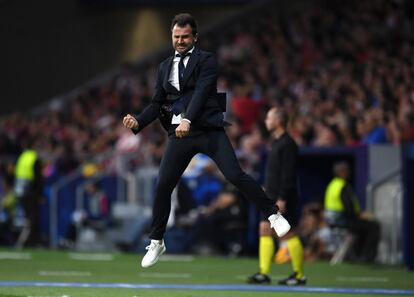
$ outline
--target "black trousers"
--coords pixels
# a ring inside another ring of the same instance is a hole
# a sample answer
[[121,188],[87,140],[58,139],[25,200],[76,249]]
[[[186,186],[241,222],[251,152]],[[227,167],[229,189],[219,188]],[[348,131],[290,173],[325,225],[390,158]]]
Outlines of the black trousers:
[[28,246],[35,246],[40,243],[40,199],[38,194],[30,191],[21,197],[23,206],[25,213],[26,218],[30,224],[30,231],[29,235],[25,244]]
[[173,190],[190,161],[195,154],[200,153],[208,155],[216,164],[227,180],[238,188],[243,194],[247,198],[257,205],[266,217],[276,213],[278,209],[273,200],[268,198],[259,184],[252,177],[248,175],[241,169],[230,142],[223,128],[204,131],[196,136],[186,137],[180,139],[170,135],[167,145],[160,167],[153,208],[153,217],[150,238],[158,240],[162,239],[164,235],[171,208],[171,194]]
[[377,255],[378,245],[380,238],[380,225],[377,221],[360,218],[356,218],[349,222],[350,231],[356,237],[351,252],[351,260],[355,260],[363,262],[374,262]]

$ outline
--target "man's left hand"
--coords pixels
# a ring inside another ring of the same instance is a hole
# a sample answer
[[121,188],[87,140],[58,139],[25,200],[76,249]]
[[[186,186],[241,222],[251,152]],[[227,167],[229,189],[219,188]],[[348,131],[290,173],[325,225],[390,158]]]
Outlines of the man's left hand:
[[190,128],[190,123],[182,120],[177,128],[176,127],[175,133],[178,138],[180,138],[188,136]]

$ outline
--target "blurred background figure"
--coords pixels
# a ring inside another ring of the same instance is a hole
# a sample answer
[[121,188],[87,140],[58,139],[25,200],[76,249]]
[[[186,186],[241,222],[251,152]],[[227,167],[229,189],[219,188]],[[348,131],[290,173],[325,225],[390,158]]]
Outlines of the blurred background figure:
[[86,184],[85,189],[87,197],[86,209],[88,225],[94,225],[104,227],[108,225],[110,220],[110,203],[108,195],[105,192],[100,186],[99,183],[93,182]]
[[82,204],[80,208],[72,212],[70,218],[70,222],[65,231],[65,236],[59,242],[60,248],[69,249],[76,248],[80,241],[82,241],[82,237],[86,237],[86,241],[94,239],[92,238],[97,238],[97,234],[104,232],[111,226],[111,213],[110,211],[111,207],[110,200],[106,192],[102,188],[98,182],[94,181],[89,181],[84,186],[84,190],[86,199],[82,200]]
[[[25,221],[23,224],[28,226],[27,234],[27,238],[23,240],[22,244],[29,246],[36,246],[41,243],[40,232],[40,208],[43,197],[43,186],[42,163],[38,155],[38,152],[34,149],[30,139],[26,139],[25,145],[24,149],[17,160],[15,172],[15,180],[14,191],[18,201],[18,211],[24,210]],[[20,226],[23,228],[27,226]]]
[[[343,242],[336,242],[331,230],[331,229],[324,219],[324,210],[322,205],[318,203],[309,203],[303,206],[302,213],[298,229],[299,235],[303,242],[305,251],[304,252],[304,256],[306,261],[329,260],[342,243]],[[279,262],[284,262],[289,259],[287,259]]]
[[246,218],[246,203],[235,188],[229,184],[219,192],[217,198],[204,207],[201,208],[194,225],[195,241],[195,246],[193,251],[199,254],[222,254],[236,256],[242,253],[245,246]]
[[333,169],[334,177],[328,185],[325,194],[325,216],[329,225],[335,227],[340,227],[348,229],[354,237],[352,245],[347,256],[350,260],[360,262],[373,262],[376,258],[380,233],[380,226],[378,222],[365,214],[361,213],[359,203],[351,186],[348,181],[350,174],[350,170],[349,165],[345,162],[339,162],[335,164]]
[[8,175],[3,181],[3,185],[2,186],[3,190],[3,194],[0,198],[0,244],[8,245],[12,245],[16,240],[15,235],[15,225],[16,215],[18,200],[14,191],[13,186],[13,176]]

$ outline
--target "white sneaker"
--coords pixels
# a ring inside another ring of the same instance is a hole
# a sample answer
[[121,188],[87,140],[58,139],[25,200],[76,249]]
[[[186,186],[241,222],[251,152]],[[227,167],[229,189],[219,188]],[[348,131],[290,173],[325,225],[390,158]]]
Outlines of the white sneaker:
[[163,240],[162,243],[159,243],[159,240],[151,240],[151,241],[150,245],[146,247],[147,252],[143,258],[141,264],[142,267],[146,268],[151,266],[155,264],[158,260],[161,255],[166,251],[165,245]]
[[287,220],[278,212],[277,214],[272,214],[274,215],[269,216],[268,220],[270,221],[271,227],[275,230],[278,237],[282,237],[287,234],[291,227]]

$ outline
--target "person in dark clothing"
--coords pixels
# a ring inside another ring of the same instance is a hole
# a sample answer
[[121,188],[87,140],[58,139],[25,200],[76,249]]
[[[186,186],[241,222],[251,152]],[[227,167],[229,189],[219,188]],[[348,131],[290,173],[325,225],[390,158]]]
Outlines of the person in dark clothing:
[[213,159],[226,178],[233,184],[248,198],[252,200],[269,219],[273,227],[280,236],[284,235],[291,227],[278,211],[278,207],[268,198],[258,183],[241,169],[233,149],[224,129],[225,124],[223,116],[223,98],[217,94],[217,62],[215,57],[212,53],[200,50],[194,46],[198,38],[196,20],[189,14],[184,13],[175,16],[171,24],[172,44],[176,52],[159,65],[154,97],[151,102],[139,116],[126,115],[122,123],[136,134],[156,119],[160,118],[169,135],[167,146],[161,163],[153,208],[153,218],[150,237],[152,243],[147,247],[148,251],[141,262],[142,267],[148,267],[154,265],[166,250],[163,239],[171,207],[171,194],[180,177],[194,155],[198,153],[204,153]]
[[2,182],[2,186],[3,194],[0,198],[0,245],[4,244],[8,245],[13,243],[15,239],[13,235],[13,222],[15,219],[16,214],[17,198],[13,190],[13,177],[6,175],[4,180],[0,180]]
[[28,146],[21,154],[18,159],[16,164],[15,179],[15,192],[20,204],[21,204],[24,211],[25,216],[30,228],[29,234],[25,244],[31,246],[35,246],[41,243],[40,232],[40,208],[43,197],[43,183],[44,185],[42,170],[42,163],[36,151],[32,149]]
[[328,185],[325,194],[325,216],[328,222],[331,226],[348,228],[351,233],[355,236],[354,245],[353,243],[349,257],[353,260],[361,262],[371,262],[375,260],[377,253],[377,249],[380,236],[380,226],[378,222],[372,219],[365,218],[361,214],[359,203],[351,185],[348,181],[350,174],[349,165],[345,162],[339,162],[334,165],[334,172],[335,176]]
[[201,209],[200,211],[193,230],[197,230],[197,232],[195,240],[199,247],[198,251],[202,250],[207,251],[211,250],[217,252],[236,255],[241,253],[243,249],[246,229],[246,208],[238,193],[231,185],[227,185],[221,190],[216,199],[212,201],[209,205]]
[[[267,162],[265,184],[266,192],[294,228],[297,223],[296,209],[298,202],[297,179],[298,146],[287,132],[288,117],[285,111],[278,108],[272,108],[267,114],[265,123],[268,130],[271,134],[272,142]],[[270,283],[269,273],[274,253],[274,246],[273,233],[266,219],[260,222],[259,237],[259,265],[260,271],[247,279],[248,283],[256,284],[259,283],[263,284]],[[279,284],[288,285],[302,285],[306,284],[306,280],[303,270],[303,259],[304,255],[302,243],[293,228],[281,239],[286,241],[292,262],[293,273],[288,277],[279,281]]]

